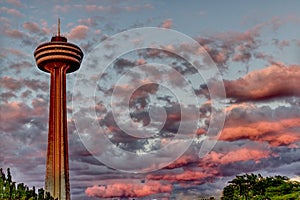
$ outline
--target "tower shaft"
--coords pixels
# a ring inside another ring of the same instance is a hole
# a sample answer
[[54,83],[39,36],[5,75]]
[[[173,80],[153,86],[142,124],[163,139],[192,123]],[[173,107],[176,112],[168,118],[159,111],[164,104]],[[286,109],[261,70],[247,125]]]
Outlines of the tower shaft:
[[68,157],[68,138],[67,123],[66,100],[66,70],[70,67],[66,64],[62,63],[51,63],[51,65],[44,67],[51,73],[50,99],[49,122],[48,144],[47,155],[45,185],[45,190],[51,194],[54,198],[58,198],[60,200],[70,200],[69,170]]

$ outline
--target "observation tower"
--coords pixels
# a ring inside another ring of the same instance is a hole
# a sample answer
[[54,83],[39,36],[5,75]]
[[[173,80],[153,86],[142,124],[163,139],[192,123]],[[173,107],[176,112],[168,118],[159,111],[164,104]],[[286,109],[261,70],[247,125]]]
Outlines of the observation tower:
[[51,77],[50,96],[49,121],[48,140],[45,185],[45,191],[50,193],[55,199],[62,200],[70,200],[69,168],[68,157],[68,146],[66,100],[66,74],[71,73],[79,69],[83,57],[83,53],[79,47],[74,44],[67,42],[67,38],[60,35],[60,19],[58,19],[58,31],[57,35],[53,36],[50,42],[39,45],[34,52],[36,63],[39,69],[45,72],[50,73]]

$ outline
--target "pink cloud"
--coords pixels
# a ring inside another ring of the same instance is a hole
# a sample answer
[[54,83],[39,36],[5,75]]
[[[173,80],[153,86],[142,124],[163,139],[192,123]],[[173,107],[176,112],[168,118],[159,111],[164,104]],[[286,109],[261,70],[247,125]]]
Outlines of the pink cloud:
[[228,53],[224,48],[222,51],[218,52],[214,55],[214,61],[218,63],[225,63],[228,58]]
[[12,55],[23,57],[27,57],[31,56],[31,55],[27,53],[20,50],[21,49],[7,48],[0,48],[1,49],[3,49],[3,53],[2,51],[0,55],[3,56],[7,56],[9,54],[14,54]]
[[[250,29],[243,32],[229,31],[211,35],[207,37],[203,38],[198,38],[199,43],[203,46],[206,51],[217,65],[222,68],[227,69],[227,62],[230,61],[247,62],[252,56],[256,52],[254,52],[258,47],[261,41],[257,39],[260,35],[260,30],[264,26],[260,24]],[[203,53],[200,49],[199,54]]]
[[232,163],[251,160],[258,161],[261,159],[266,158],[268,158],[271,154],[271,152],[269,151],[256,149],[246,148],[243,148],[228,152],[223,153],[219,153],[214,151],[211,152],[204,158],[204,162],[210,163],[211,162],[215,164],[223,164],[221,165]]
[[159,193],[170,193],[172,190],[172,185],[168,184],[168,185],[162,183],[158,181],[148,181],[144,183],[122,183],[124,182],[109,184],[111,185],[105,185],[89,187],[86,189],[85,193],[90,197],[110,198],[115,197],[143,197],[148,196]]
[[86,11],[91,12],[95,11],[108,12],[125,11],[130,12],[135,11],[139,11],[143,9],[151,9],[154,7],[150,4],[139,5],[129,6],[120,6],[116,5],[112,6],[105,6],[92,4],[90,5],[77,5],[77,7],[82,8],[82,7],[86,9]]
[[289,107],[280,107],[273,109],[266,107],[256,107],[254,104],[242,103],[243,104],[233,105],[229,107],[225,110],[227,117],[225,122],[224,127],[218,140],[233,141],[246,139],[259,142],[266,142],[273,146],[288,146],[296,142],[300,141],[300,135],[296,133],[300,131],[300,119],[299,110],[297,106]]
[[254,52],[254,57],[258,59],[268,60],[266,61],[270,62],[275,59],[273,57],[273,56],[266,54],[262,52],[256,52],[255,54]]
[[0,80],[0,84],[1,82],[2,87],[12,90],[19,90],[23,85],[21,81],[18,81],[18,80],[8,76],[4,76],[6,77],[2,77]]
[[[1,104],[1,112],[2,114],[0,115],[1,119],[1,124],[4,126],[0,126],[5,130],[7,130],[6,127],[10,127],[9,124],[5,125],[8,121],[21,121],[21,122],[25,121],[23,120],[28,118],[28,113],[31,113],[31,109],[26,104],[19,102],[11,102],[9,103]],[[5,119],[4,116],[4,112],[5,114]],[[13,127],[16,128],[18,127]]]
[[56,12],[68,12],[71,7],[70,5],[55,5],[53,10]]
[[97,11],[111,11],[114,9],[110,6],[105,6],[91,5],[86,5],[85,8],[88,12]]
[[[190,152],[182,156],[164,169],[172,169],[176,168],[185,170],[177,173],[170,171],[166,171],[159,173],[150,174],[146,177],[150,180],[165,180],[173,182],[180,181],[196,181],[203,182],[205,179],[214,177],[219,175],[220,171],[219,166],[224,165],[231,164],[253,160],[253,161],[258,162],[262,159],[266,159],[274,155],[270,150],[264,147],[260,147],[256,146],[255,147],[247,146],[243,146],[243,147],[227,149],[226,148],[221,151],[216,150],[211,152],[207,155],[201,159],[197,156],[197,152]],[[195,168],[196,164],[199,168]]]
[[0,11],[11,15],[16,16],[18,17],[23,16],[20,11],[19,11],[15,9],[11,9],[6,7],[2,7],[1,6]]
[[2,92],[0,95],[0,99],[6,103],[7,103],[9,99],[18,97],[12,92]]
[[91,18],[86,18],[88,19],[80,19],[77,21],[81,24],[89,26],[93,26],[97,25],[97,23],[95,19]]
[[6,31],[5,29],[5,34],[8,36],[12,38],[21,39],[25,37],[26,36],[25,33],[22,32],[18,30],[14,29],[7,29]]
[[[20,61],[18,62],[14,63],[16,62],[11,63],[9,67],[12,69],[14,69],[16,72],[17,73],[21,72],[23,69],[23,71],[28,69],[29,68],[33,67],[32,63],[27,61]],[[17,80],[20,81],[28,81],[26,80]],[[19,52],[12,52],[15,53],[21,53]],[[24,53],[23,56],[25,56]],[[41,81],[36,81],[39,82]]]
[[225,127],[222,132],[219,139],[222,140],[232,141],[242,139],[248,139],[256,141],[264,141],[269,142],[272,146],[288,145],[292,143],[300,140],[300,135],[294,132],[288,130],[293,129],[300,128],[300,118],[293,118],[289,119],[284,119],[276,121],[264,121],[249,123],[241,121],[237,121],[234,125],[232,124],[225,124]]
[[49,88],[48,82],[46,81],[42,81],[35,79],[27,79],[23,80],[23,85],[24,85],[31,89],[35,91],[41,90],[43,91],[47,91]]
[[101,33],[102,31],[99,29],[98,29],[93,32],[97,35]]
[[141,5],[129,6],[125,6],[124,8],[125,10],[130,12],[131,11],[138,11],[145,8],[150,9],[151,9],[154,7],[150,4],[144,4],[146,5]]
[[278,30],[286,20],[287,19],[280,18],[282,17],[274,16],[268,23],[271,25],[274,30]]
[[6,0],[6,2],[14,5],[18,7],[22,7],[23,6],[20,0]]
[[244,53],[238,53],[234,54],[232,60],[234,61],[245,62],[249,60],[251,58],[251,54],[246,52],[242,52]]
[[144,59],[139,59],[137,60],[136,61],[136,65],[142,65],[146,64],[146,60]]
[[161,26],[163,28],[171,28],[171,27],[173,24],[173,20],[172,19],[168,19],[164,21]]
[[290,41],[286,40],[281,40],[281,41],[276,39],[275,41],[274,39],[274,43],[277,47],[278,45],[278,48],[283,49],[285,47],[289,46],[290,45]]
[[150,9],[154,8],[154,6],[148,3],[144,5],[145,8],[149,8]]
[[38,24],[34,22],[25,22],[23,25],[23,27],[27,30],[29,30],[29,32],[34,33],[39,33],[41,31]]
[[186,165],[193,162],[198,162],[199,158],[198,159],[197,155],[193,154],[186,154],[188,155],[184,155],[179,158],[166,167],[164,168],[169,169],[178,168]]
[[[1,113],[0,118],[0,124],[1,130],[5,131],[9,133],[18,130],[24,129],[25,124],[30,122],[33,118],[38,117],[44,116],[47,111],[47,102],[42,99],[35,99],[31,102],[33,107],[29,107],[29,106],[21,102],[10,102],[2,104],[0,106]],[[46,121],[43,122],[46,123]]]
[[252,100],[265,99],[273,97],[288,96],[300,96],[300,92],[299,88],[300,82],[300,67],[294,65],[290,66],[286,66],[275,64],[260,70],[255,70],[251,72],[245,76],[239,79],[232,81],[224,81],[225,88],[227,97],[239,100]]
[[9,76],[5,76],[0,78],[0,82],[2,87],[11,90],[16,91],[22,89],[23,87],[27,87],[35,91],[40,90],[44,91],[48,89],[48,84],[47,80],[46,82],[35,79],[16,79]]
[[87,36],[87,32],[88,34],[89,28],[87,26],[83,25],[79,25],[71,29],[70,33],[67,34],[67,37],[71,39],[85,39]]
[[[272,146],[289,146],[290,148],[294,148],[293,144],[296,142],[300,141],[300,136],[298,132],[294,131],[287,131],[285,132],[272,135],[268,135],[264,136],[264,140],[269,142]],[[297,148],[299,148],[298,146]]]
[[210,169],[209,171],[198,168],[187,168],[183,170],[185,171],[175,172],[163,173],[149,174],[146,176],[148,180],[163,180],[173,182],[184,181],[182,182],[189,181],[197,181],[202,182],[207,178],[209,178],[217,176],[219,173],[218,171],[214,169]]
[[3,23],[2,26],[5,25],[7,27],[9,27],[9,23],[10,23],[9,19],[5,17],[0,17],[0,22]]

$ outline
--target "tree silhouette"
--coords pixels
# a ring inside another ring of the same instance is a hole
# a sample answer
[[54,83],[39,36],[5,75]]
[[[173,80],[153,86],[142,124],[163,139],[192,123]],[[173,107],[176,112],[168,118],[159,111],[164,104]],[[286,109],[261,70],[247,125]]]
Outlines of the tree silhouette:
[[52,198],[49,192],[45,193],[45,192],[43,188],[38,189],[38,194],[36,194],[35,187],[31,189],[23,183],[19,183],[16,187],[16,182],[13,182],[12,179],[11,173],[9,167],[7,170],[7,176],[5,176],[5,172],[4,174],[2,167],[0,170],[0,199],[3,200],[54,200],[53,196]]

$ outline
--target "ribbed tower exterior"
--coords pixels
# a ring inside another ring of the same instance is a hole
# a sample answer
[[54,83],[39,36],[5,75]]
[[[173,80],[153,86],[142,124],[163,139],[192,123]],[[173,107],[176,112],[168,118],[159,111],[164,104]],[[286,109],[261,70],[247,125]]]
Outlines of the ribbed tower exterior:
[[67,123],[66,100],[66,74],[76,71],[80,66],[83,57],[83,53],[79,47],[74,44],[67,42],[67,38],[60,35],[60,23],[59,21],[58,35],[52,37],[51,42],[45,43],[38,46],[34,53],[36,63],[39,69],[45,72],[50,73],[51,77],[49,119],[48,144],[47,153],[45,185],[45,191],[50,193],[54,198],[58,198],[58,200],[70,200],[69,168],[68,155],[68,138]]

